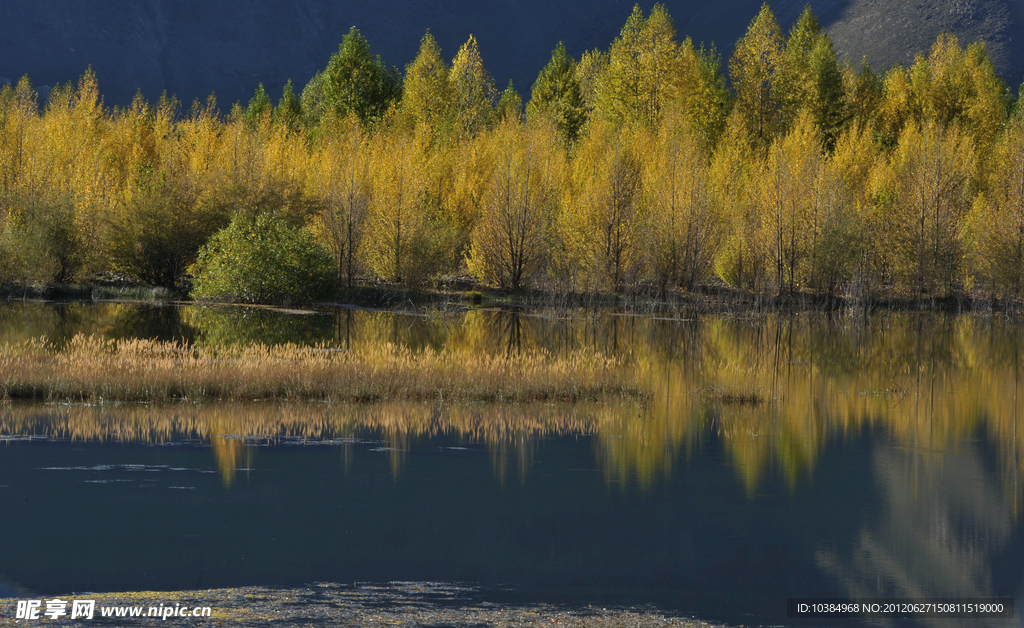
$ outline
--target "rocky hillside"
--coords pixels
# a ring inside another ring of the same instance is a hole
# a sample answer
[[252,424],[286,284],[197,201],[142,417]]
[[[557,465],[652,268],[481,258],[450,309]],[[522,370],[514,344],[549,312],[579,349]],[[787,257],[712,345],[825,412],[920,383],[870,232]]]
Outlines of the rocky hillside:
[[[260,0],[5,0],[0,5],[0,77],[15,80],[26,72],[38,87],[73,80],[92,64],[108,104],[127,104],[139,88],[150,101],[165,90],[188,102],[215,92],[222,107],[239,100],[246,101],[261,81],[275,97],[289,77],[301,88],[317,69],[322,68],[350,26],[358,26],[387,64],[404,67],[415,55],[420,37],[430,28],[450,59],[471,33],[477,36],[484,60],[500,87],[511,78],[524,94],[560,39],[575,56],[587,49],[608,46],[632,9],[632,0],[496,0],[484,3],[467,0],[380,0],[370,3],[347,0],[293,0],[286,3]],[[911,63],[915,51],[927,49],[941,31],[952,31],[964,41],[986,40],[1000,73],[1014,86],[1024,74],[1024,0],[823,0],[812,4],[823,25],[829,28],[842,55],[858,60],[866,54],[877,69],[895,62]],[[726,58],[758,10],[761,0],[665,0],[664,4],[675,19],[680,35],[715,44]],[[786,28],[798,16],[805,0],[783,0],[771,5]]]
[[912,64],[917,52],[929,49],[937,35],[946,32],[954,33],[963,44],[983,40],[1000,75],[1016,90],[1024,77],[1024,0],[916,0],[905,2],[889,0],[854,0],[830,18],[828,27],[837,49],[843,56],[858,59],[866,55],[875,67],[886,67],[894,63]]

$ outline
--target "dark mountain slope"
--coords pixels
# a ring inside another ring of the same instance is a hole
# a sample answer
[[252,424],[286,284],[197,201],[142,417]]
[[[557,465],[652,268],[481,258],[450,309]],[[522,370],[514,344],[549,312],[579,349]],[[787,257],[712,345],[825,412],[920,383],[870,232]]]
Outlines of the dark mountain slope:
[[[236,100],[247,101],[260,81],[275,98],[289,77],[301,88],[317,69],[321,69],[351,25],[358,26],[387,64],[403,67],[415,56],[420,38],[429,27],[450,59],[471,33],[477,36],[485,62],[501,88],[511,78],[524,94],[560,39],[574,56],[589,48],[608,46],[632,9],[631,0],[498,0],[475,2],[468,0],[379,0],[373,3],[331,0],[204,0],[6,0],[0,4],[0,76],[15,80],[27,72],[37,86],[75,80],[90,63],[99,76],[101,88],[109,104],[127,104],[138,88],[152,101],[164,90],[177,94],[186,103],[215,91],[223,109]],[[1000,72],[1015,85],[1020,79],[1024,57],[1021,0],[827,0],[813,5],[823,25],[830,27],[841,54],[857,59],[866,53],[877,69],[896,61],[911,62],[914,51],[927,49],[942,30],[952,30],[965,42],[980,39],[988,42]],[[716,42],[725,59],[760,7],[760,0],[668,0],[664,4],[676,21],[680,36],[691,35],[695,41]],[[771,4],[780,21],[787,29],[803,7],[803,0],[787,0]]]
[[1001,76],[1016,90],[1024,74],[1024,3],[1020,0],[913,0],[906,2],[887,0],[855,0],[827,26],[837,49],[843,56],[857,60],[866,55],[876,67],[886,67],[894,63],[912,64],[917,51],[928,52],[937,35],[944,32],[955,33],[963,46],[976,41],[984,41],[993,62]]

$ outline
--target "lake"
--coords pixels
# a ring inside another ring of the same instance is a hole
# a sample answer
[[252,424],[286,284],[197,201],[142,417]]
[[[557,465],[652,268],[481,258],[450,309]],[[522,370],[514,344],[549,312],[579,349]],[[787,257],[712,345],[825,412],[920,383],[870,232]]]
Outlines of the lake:
[[[633,361],[645,374],[650,398],[629,402],[518,405],[389,403],[350,405],[264,403],[150,406],[0,405],[0,504],[0,596],[85,591],[177,590],[250,585],[295,586],[316,582],[436,581],[479,585],[494,600],[616,605],[652,604],[663,611],[746,625],[802,624],[785,616],[788,598],[1024,598],[1023,373],[1024,325],[998,316],[925,314],[657,317],[581,311],[532,313],[483,310],[396,313],[346,309],[311,311],[118,303],[24,303],[0,305],[0,343],[45,335],[59,345],[77,333],[187,340],[200,343],[299,342],[344,348],[379,342],[502,353],[591,349]],[[921,625],[1022,625],[1013,620],[920,620]],[[805,625],[861,625],[810,619]]]

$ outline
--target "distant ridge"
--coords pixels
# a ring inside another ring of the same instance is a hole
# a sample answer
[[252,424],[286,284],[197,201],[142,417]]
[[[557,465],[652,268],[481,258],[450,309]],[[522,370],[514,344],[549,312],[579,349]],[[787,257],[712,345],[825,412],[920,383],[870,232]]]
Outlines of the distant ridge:
[[843,57],[857,59],[866,55],[876,67],[887,67],[897,62],[909,67],[918,51],[926,54],[938,35],[946,31],[956,35],[963,46],[976,41],[983,41],[998,72],[1015,91],[1024,77],[1024,3],[1019,0],[917,0],[913,2],[898,2],[890,0],[858,0],[851,3],[827,26],[837,50]]
[[[403,68],[414,57],[424,31],[431,29],[449,60],[472,32],[478,39],[485,64],[500,86],[511,80],[526,97],[535,77],[560,39],[575,57],[588,48],[607,48],[634,6],[629,0],[497,0],[488,4],[463,0],[379,0],[373,3],[330,0],[295,0],[285,3],[262,0],[8,0],[0,5],[0,76],[13,80],[27,73],[36,85],[53,85],[76,79],[89,64],[96,70],[107,104],[127,105],[140,88],[147,99],[154,100],[166,89],[187,103],[216,92],[221,107],[247,100],[261,81],[275,99],[289,77],[301,88],[316,70],[321,69],[351,25],[358,26],[387,64]],[[985,41],[999,73],[1015,88],[1024,74],[1024,4],[1019,0],[827,0],[811,4],[820,21],[832,34],[841,56],[857,61],[866,54],[877,71],[897,62],[912,63],[915,52],[928,50],[940,32],[952,32],[964,43]],[[759,0],[669,0],[663,3],[675,20],[681,38],[690,35],[696,43],[715,42],[725,61],[761,5]],[[786,0],[770,4],[783,27],[788,28],[804,6],[803,0]],[[646,13],[652,3],[641,4]]]

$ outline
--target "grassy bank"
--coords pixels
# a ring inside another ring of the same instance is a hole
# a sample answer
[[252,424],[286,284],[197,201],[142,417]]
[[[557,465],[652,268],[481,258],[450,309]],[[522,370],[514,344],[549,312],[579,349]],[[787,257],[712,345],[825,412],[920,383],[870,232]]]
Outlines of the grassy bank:
[[396,399],[507,402],[562,400],[569,401],[643,395],[633,368],[625,362],[589,352],[578,352],[558,357],[544,353],[527,356],[493,356],[454,351],[414,351],[390,344],[347,351],[322,347],[252,344],[235,347],[203,347],[187,343],[144,340],[107,340],[79,335],[58,351],[43,338],[0,346],[0,398],[54,401],[97,402],[145,402],[285,399],[359,402]]

